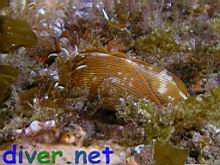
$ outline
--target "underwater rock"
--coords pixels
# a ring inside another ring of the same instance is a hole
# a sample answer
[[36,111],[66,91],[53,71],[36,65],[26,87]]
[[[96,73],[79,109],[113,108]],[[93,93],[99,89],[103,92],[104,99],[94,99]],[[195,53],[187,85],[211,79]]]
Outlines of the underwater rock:
[[0,52],[7,53],[20,47],[34,47],[37,43],[37,38],[35,34],[32,30],[29,24],[23,20],[13,19],[7,16],[0,16],[0,44],[1,42],[0,48]]
[[54,128],[56,125],[55,126],[55,121],[53,120],[50,121],[42,122],[37,121],[33,121],[28,127],[23,130],[21,129],[16,130],[15,133],[15,134],[19,134],[18,135],[23,133],[24,132],[26,136],[31,136],[35,135],[40,132],[40,131]]
[[220,72],[212,74],[207,78],[207,79],[206,83],[204,88],[205,88],[206,91],[212,91],[220,86]]
[[153,102],[158,105],[164,105],[170,103],[176,103],[182,100],[187,99],[188,95],[187,89],[182,81],[174,75],[168,71],[157,66],[149,64],[139,60],[129,58],[125,55],[120,53],[113,53],[88,50],[81,53],[73,59],[74,66],[69,78],[69,83],[70,87],[89,88],[90,92],[89,100],[93,102],[98,100],[100,108],[104,108],[114,110],[119,103],[121,99],[129,95],[133,96],[133,97],[138,99],[145,98]]

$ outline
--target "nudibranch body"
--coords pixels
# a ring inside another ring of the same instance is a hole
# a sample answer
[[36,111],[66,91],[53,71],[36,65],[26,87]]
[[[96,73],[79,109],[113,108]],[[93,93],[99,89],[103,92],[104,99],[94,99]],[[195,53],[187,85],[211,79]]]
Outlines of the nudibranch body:
[[79,54],[77,58],[74,59],[74,66],[69,78],[72,87],[84,87],[89,88],[90,92],[90,97],[92,101],[97,100],[98,99],[100,107],[112,110],[119,104],[120,100],[126,96],[126,95],[130,95],[138,99],[145,98],[149,100],[158,105],[164,105],[170,103],[176,103],[182,100],[187,99],[188,93],[186,88],[183,82],[174,75],[168,71],[157,66],[150,64],[144,62],[139,60],[129,58],[123,54],[119,53],[113,53],[89,51],[84,51]]

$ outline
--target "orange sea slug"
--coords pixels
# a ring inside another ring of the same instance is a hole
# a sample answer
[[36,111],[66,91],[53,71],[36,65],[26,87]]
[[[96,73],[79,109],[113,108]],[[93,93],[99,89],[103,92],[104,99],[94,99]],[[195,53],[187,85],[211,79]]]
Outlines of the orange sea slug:
[[102,52],[98,51],[91,50],[82,52],[74,59],[74,63],[73,69],[70,75],[69,79],[71,86],[76,87],[87,87],[90,91],[90,96],[92,101],[99,99],[98,100],[99,104],[101,108],[106,108],[112,110],[114,110],[116,106],[126,95],[130,95],[138,99],[145,98],[153,102],[158,105],[165,105],[169,103],[176,103],[182,100],[187,99],[188,95],[187,89],[182,81],[174,75],[165,69],[159,67],[142,61],[130,58],[123,54],[119,53],[111,53],[103,51]]

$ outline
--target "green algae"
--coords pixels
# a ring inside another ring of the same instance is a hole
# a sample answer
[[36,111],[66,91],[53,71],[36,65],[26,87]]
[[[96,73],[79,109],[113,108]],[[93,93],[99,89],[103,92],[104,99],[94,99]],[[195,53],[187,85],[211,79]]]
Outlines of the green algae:
[[220,19],[219,18],[217,19],[218,18],[214,19],[211,23],[211,27],[212,27],[214,32],[216,32],[219,36],[220,34]]
[[135,48],[137,51],[137,53],[145,53],[153,55],[159,54],[160,55],[173,54],[171,53],[179,52],[182,50],[181,46],[176,43],[173,30],[171,30],[167,29],[167,31],[162,29],[155,29],[151,34],[145,37],[139,38],[141,39],[136,40],[135,47]]
[[[130,123],[134,125],[138,128],[142,128],[142,131],[144,131],[144,135],[143,133],[142,136],[146,136],[145,140],[141,143],[148,144],[152,144],[154,140],[155,141],[162,142],[168,142],[172,134],[174,128],[171,122],[172,122],[171,115],[167,115],[169,114],[170,113],[163,111],[168,114],[163,114],[159,111],[155,105],[150,102],[146,100],[142,100],[136,101],[131,98],[127,98],[124,103],[121,104],[117,109],[117,116],[119,120],[123,120],[126,123]],[[139,130],[134,129],[136,130],[133,132],[128,132],[124,134],[126,140],[127,139],[132,139],[133,135],[135,138],[139,133],[135,132]],[[137,139],[141,139],[143,140],[144,139],[140,137]]]
[[[174,106],[168,106],[160,109],[148,101],[144,100],[135,101],[130,98],[120,105],[117,110],[117,115],[118,119],[122,120],[127,123],[130,123],[137,126],[138,129],[143,128],[145,132],[142,136],[146,136],[147,139],[141,143],[150,144],[156,141],[165,143],[169,142],[174,135],[180,134],[186,131],[193,130],[198,130],[204,127],[207,122],[214,125],[218,127],[220,126],[219,117],[220,119],[220,89],[216,89],[210,96],[196,97],[190,97],[189,99]],[[131,134],[125,134],[125,139],[131,139],[132,135]],[[137,134],[134,130],[133,136],[136,137]]]

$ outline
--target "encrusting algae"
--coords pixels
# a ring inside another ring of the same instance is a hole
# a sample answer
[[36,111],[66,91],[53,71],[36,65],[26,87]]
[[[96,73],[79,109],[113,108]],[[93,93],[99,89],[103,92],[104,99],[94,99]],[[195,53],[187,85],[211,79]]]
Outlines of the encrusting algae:
[[69,75],[69,81],[70,87],[89,88],[90,90],[90,96],[89,96],[91,103],[95,100],[99,99],[99,104],[101,108],[105,108],[107,109],[114,110],[116,105],[120,103],[120,102],[126,95],[130,95],[138,99],[145,98],[151,101],[157,105],[165,105],[169,103],[176,103],[182,100],[187,99],[188,95],[187,89],[182,81],[174,75],[165,69],[159,67],[136,59],[132,59],[121,53],[110,53],[106,51],[93,51],[89,50],[81,52],[77,57],[73,59],[73,69]]

